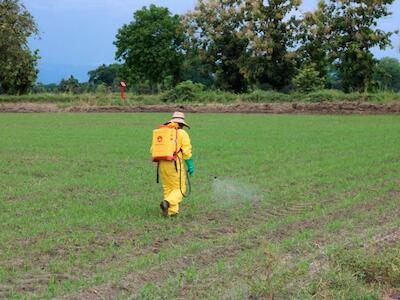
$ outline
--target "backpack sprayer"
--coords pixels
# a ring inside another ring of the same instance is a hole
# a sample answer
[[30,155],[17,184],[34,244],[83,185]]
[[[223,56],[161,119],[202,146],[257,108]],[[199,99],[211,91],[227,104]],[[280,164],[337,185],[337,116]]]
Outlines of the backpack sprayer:
[[186,177],[188,184],[188,193],[184,193],[182,190],[182,169],[183,167],[182,160],[178,155],[181,150],[182,149],[178,149],[178,129],[173,126],[169,125],[162,125],[157,129],[153,130],[152,149],[152,160],[157,163],[157,183],[159,183],[159,165],[160,161],[173,161],[174,163],[176,172],[178,172],[178,168],[177,163],[179,163],[179,176],[180,190],[183,197],[188,197],[191,193],[191,185],[187,170],[186,173]]

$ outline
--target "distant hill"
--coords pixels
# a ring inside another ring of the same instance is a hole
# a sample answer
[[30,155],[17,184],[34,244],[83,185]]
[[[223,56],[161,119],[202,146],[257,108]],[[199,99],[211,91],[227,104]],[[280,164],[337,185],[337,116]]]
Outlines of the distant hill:
[[71,74],[81,82],[86,82],[88,79],[88,71],[95,69],[98,66],[84,65],[73,65],[53,64],[39,63],[39,72],[37,82],[41,82],[45,84],[54,83],[59,83],[63,79],[67,79]]

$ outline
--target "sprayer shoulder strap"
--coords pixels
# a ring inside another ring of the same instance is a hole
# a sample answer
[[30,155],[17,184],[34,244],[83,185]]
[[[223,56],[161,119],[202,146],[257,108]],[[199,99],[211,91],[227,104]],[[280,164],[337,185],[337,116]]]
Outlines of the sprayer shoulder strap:
[[177,148],[180,147],[178,145],[178,139],[179,141],[178,134],[178,130],[179,129],[175,128],[176,132],[175,130],[176,136],[176,142],[175,140],[176,144],[176,154],[177,154],[182,150]]

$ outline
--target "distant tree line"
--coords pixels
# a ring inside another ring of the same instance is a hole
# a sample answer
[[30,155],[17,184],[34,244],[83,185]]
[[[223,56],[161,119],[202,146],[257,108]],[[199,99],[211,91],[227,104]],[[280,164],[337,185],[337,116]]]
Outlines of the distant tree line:
[[88,72],[89,78],[88,82],[80,82],[72,75],[66,79],[62,79],[58,85],[54,83],[50,84],[37,83],[31,89],[33,93],[71,93],[75,94],[86,93],[91,93],[96,92],[100,93],[115,92],[119,90],[119,85],[120,81],[119,76],[122,66],[118,64],[105,65],[103,64],[96,69]]
[[241,93],[257,89],[283,91],[298,90],[304,92],[325,88],[341,89],[346,92],[373,90],[400,90],[400,62],[393,58],[376,59],[372,53],[372,48],[384,49],[391,46],[390,37],[395,32],[386,32],[377,28],[377,21],[391,14],[389,7],[395,0],[321,0],[314,11],[299,14],[300,0],[199,0],[193,11],[183,15],[174,15],[167,8],[151,5],[134,12],[133,20],[119,29],[115,40],[117,64],[102,65],[88,73],[90,81],[82,83],[72,76],[55,85],[36,84],[38,52],[27,48],[27,39],[38,32],[33,18],[19,0],[0,0],[0,93],[51,92],[73,93],[94,92],[110,92],[118,90],[120,80],[125,80],[130,90],[139,93],[153,93],[172,88],[181,82],[191,81],[210,89],[217,89]]
[[[347,92],[381,88],[398,89],[395,83],[383,84],[383,77],[393,78],[399,65],[398,60],[386,59],[380,63],[372,54],[372,48],[384,49],[391,45],[390,38],[393,32],[386,32],[377,28],[378,20],[391,14],[388,9],[393,0],[330,0],[320,1],[316,10],[302,14],[297,13],[300,5],[300,0],[199,0],[194,11],[181,16],[172,14],[165,8],[152,5],[135,12],[133,20],[120,29],[114,43],[117,48],[116,57],[123,65],[124,77],[132,84],[147,83],[152,90],[186,80],[202,83],[208,87],[237,92],[243,92],[256,89],[271,89],[281,91],[287,91],[296,88],[302,90],[324,88],[340,88]],[[383,72],[387,75],[377,74]]]

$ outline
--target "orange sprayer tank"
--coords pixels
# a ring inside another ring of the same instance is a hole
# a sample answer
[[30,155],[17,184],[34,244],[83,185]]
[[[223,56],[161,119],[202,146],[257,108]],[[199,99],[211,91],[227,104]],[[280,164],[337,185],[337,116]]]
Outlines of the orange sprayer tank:
[[177,129],[166,126],[161,126],[160,128],[153,130],[152,149],[152,161],[169,160],[176,160],[177,148]]

